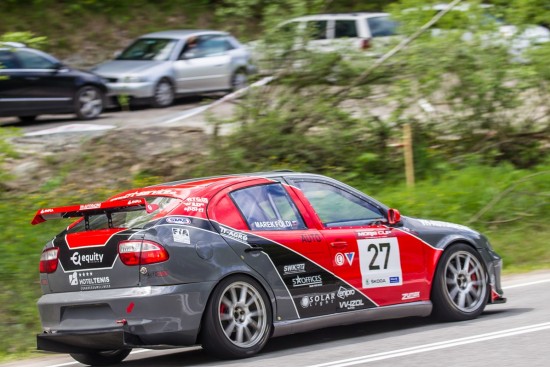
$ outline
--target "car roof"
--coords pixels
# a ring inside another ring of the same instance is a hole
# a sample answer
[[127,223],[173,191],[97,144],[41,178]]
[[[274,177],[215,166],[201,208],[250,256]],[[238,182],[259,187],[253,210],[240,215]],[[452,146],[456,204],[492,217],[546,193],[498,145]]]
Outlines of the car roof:
[[189,29],[187,30],[171,30],[156,32],[151,33],[140,36],[139,38],[168,38],[185,39],[191,36],[197,36],[207,34],[222,35],[226,35],[229,33],[225,32],[212,30],[200,29]]
[[300,17],[292,19],[288,22],[300,21],[315,20],[343,19],[364,18],[370,18],[384,16],[389,16],[389,13],[379,12],[354,12],[352,13],[332,13],[309,15]]

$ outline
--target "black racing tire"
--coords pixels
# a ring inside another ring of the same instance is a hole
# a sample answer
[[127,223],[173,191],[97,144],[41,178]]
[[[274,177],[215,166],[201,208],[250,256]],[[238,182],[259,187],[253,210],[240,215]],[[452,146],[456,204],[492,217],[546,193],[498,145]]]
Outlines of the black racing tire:
[[169,106],[173,104],[175,97],[175,93],[173,84],[167,79],[163,77],[156,85],[154,89],[154,94],[152,98],[152,106],[156,108],[164,108]]
[[265,291],[259,283],[250,277],[242,275],[235,275],[222,280],[216,287],[212,293],[206,308],[202,326],[201,337],[202,346],[209,354],[222,359],[232,359],[249,357],[259,352],[265,345],[270,337],[272,326],[272,308],[268,297]]
[[245,69],[241,68],[235,71],[231,77],[231,87],[230,91],[233,92],[237,91],[244,88],[248,85],[248,75]]
[[109,365],[116,364],[124,360],[130,353],[132,349],[117,349],[119,350],[102,351],[83,353],[70,353],[71,357],[80,363],[92,366],[105,366]]
[[79,120],[92,120],[98,117],[102,113],[105,106],[105,94],[98,88],[91,85],[86,85],[76,91],[74,98],[74,111]]
[[31,123],[35,121],[37,117],[36,115],[30,115],[26,116],[18,116],[19,121],[23,123]]
[[482,313],[488,301],[490,291],[487,272],[483,261],[479,253],[473,248],[466,244],[460,243],[452,245],[444,251],[439,261],[433,282],[432,289],[433,316],[440,321],[463,321],[476,318]]

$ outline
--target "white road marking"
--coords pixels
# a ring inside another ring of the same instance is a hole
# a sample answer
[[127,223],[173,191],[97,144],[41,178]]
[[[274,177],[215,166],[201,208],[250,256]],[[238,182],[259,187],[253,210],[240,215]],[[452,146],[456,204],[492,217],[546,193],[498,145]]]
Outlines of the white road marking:
[[64,133],[68,133],[90,131],[100,131],[112,129],[116,127],[112,125],[84,124],[69,124],[53,128],[47,129],[31,132],[25,133],[24,136],[38,136],[55,134]]
[[451,348],[463,345],[481,342],[482,341],[490,340],[539,331],[543,330],[550,329],[550,322],[532,325],[483,334],[476,335],[468,337],[433,343],[407,348],[395,350],[387,352],[378,353],[352,358],[314,365],[310,365],[307,367],[340,367],[356,365],[393,358],[432,351],[442,349]]
[[503,290],[506,290],[516,288],[523,287],[527,286],[540,284],[550,282],[550,279],[542,279],[544,280],[540,280],[526,283],[517,284],[509,286],[503,287]]
[[183,113],[177,116],[163,122],[158,125],[169,124],[189,118],[204,112],[214,107],[227,101],[235,99],[241,96],[249,90],[249,89],[265,85],[272,81],[275,77],[270,76],[262,79],[244,88],[238,90],[232,93],[228,94],[221,98],[209,104],[202,106],[197,107],[189,110],[183,111]]

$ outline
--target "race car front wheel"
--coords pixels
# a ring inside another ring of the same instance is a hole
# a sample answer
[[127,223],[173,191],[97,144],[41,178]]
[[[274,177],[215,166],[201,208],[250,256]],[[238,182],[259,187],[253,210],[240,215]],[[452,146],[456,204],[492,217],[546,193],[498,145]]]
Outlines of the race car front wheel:
[[212,355],[226,359],[247,357],[255,354],[263,348],[270,335],[272,324],[272,315],[269,300],[264,290],[258,282],[247,276],[239,275],[224,279],[214,290],[208,304],[203,322],[203,328],[201,336],[203,347]]
[[461,321],[475,318],[483,312],[488,300],[488,277],[480,255],[474,248],[465,244],[455,244],[445,250],[439,262],[433,284],[432,294],[433,310],[433,316],[444,321]]
[[130,353],[132,349],[118,349],[120,350],[101,351],[85,353],[81,353],[77,354],[76,353],[70,354],[72,358],[81,363],[92,366],[105,366],[119,363],[127,357]]

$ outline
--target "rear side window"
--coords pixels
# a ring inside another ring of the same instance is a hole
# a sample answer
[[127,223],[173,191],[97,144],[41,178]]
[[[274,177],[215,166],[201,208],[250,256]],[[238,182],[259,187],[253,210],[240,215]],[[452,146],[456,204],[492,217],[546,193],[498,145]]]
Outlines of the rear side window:
[[326,21],[308,21],[306,24],[306,31],[308,36],[313,40],[317,40],[326,39],[327,37],[327,23],[329,23],[325,20]]
[[26,50],[19,50],[15,53],[21,64],[23,69],[54,69],[56,64],[52,61],[42,56]]
[[356,21],[354,20],[337,20],[335,23],[335,38],[350,38],[357,37],[357,32]]
[[18,64],[13,54],[13,52],[4,50],[0,50],[0,69],[14,69],[18,68]]
[[[112,228],[143,228],[145,224],[154,219],[162,217],[167,215],[181,203],[179,199],[167,197],[146,197],[147,203],[150,205],[158,205],[158,209],[148,214],[146,210],[139,210],[124,212],[115,212],[111,214],[112,224]],[[89,216],[89,230],[99,230],[109,228],[109,223],[107,215],[103,214],[98,215]],[[86,230],[84,221],[82,221],[70,229],[69,233],[82,232]]]
[[230,194],[232,198],[251,230],[266,231],[306,229],[305,225],[294,204],[281,184],[271,184],[267,185],[256,186],[235,191]]
[[382,37],[395,35],[397,32],[397,23],[386,16],[382,16],[384,17],[379,17],[367,18],[367,23],[371,33],[371,37]]

